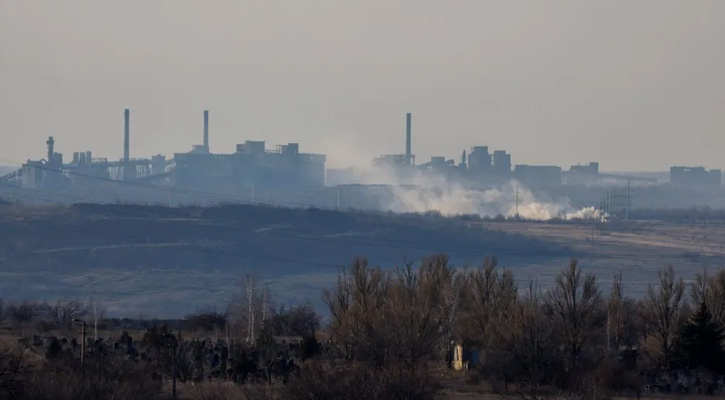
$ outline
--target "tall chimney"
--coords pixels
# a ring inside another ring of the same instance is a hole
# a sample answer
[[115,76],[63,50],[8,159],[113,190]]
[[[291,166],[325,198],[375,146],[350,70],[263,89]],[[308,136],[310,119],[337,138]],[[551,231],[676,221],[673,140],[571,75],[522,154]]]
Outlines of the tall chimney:
[[47,162],[51,163],[53,159],[54,153],[54,140],[53,136],[49,136],[48,140],[46,141],[47,147]]
[[204,114],[204,130],[203,143],[204,147],[208,152],[209,150],[209,138],[208,125],[209,111],[205,109]]
[[408,165],[412,165],[411,139],[411,113],[407,113],[406,116],[406,162]]
[[124,114],[124,157],[123,159],[124,163],[128,163],[130,160],[129,144],[130,140],[129,128],[130,130],[129,123],[130,113],[129,109],[125,109]]

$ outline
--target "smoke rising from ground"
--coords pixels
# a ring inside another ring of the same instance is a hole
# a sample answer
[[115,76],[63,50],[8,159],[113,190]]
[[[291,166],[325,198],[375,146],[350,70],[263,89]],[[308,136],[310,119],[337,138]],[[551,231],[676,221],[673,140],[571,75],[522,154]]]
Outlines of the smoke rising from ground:
[[518,214],[520,218],[532,220],[549,220],[557,218],[566,220],[581,219],[606,220],[607,215],[594,207],[574,209],[567,198],[552,199],[548,198],[537,198],[533,192],[513,179],[496,187],[481,190],[473,188],[456,179],[451,179],[442,174],[429,174],[418,171],[399,172],[392,168],[375,168],[362,171],[356,175],[356,183],[373,184],[390,184],[393,196],[383,207],[388,210],[403,213],[407,212],[422,213],[436,211],[445,216],[466,215],[477,215],[483,217],[514,217]]

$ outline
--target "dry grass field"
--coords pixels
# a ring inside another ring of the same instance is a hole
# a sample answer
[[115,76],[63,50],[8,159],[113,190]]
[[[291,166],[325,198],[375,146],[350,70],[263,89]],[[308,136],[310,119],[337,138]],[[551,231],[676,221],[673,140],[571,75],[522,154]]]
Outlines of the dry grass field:
[[389,269],[432,254],[447,254],[454,265],[462,267],[479,265],[485,257],[496,256],[501,267],[513,270],[521,286],[535,279],[545,288],[572,257],[578,259],[582,268],[596,271],[605,291],[613,274],[622,271],[628,295],[640,296],[662,266],[671,265],[687,280],[704,267],[714,270],[725,266],[725,225],[718,223],[669,223],[653,221],[579,222],[475,221],[456,219],[243,206],[208,208],[175,208],[107,205],[42,208],[0,207],[0,294],[5,298],[22,299],[94,298],[104,303],[111,316],[178,318],[201,308],[223,309],[236,292],[243,274],[251,273],[270,286],[277,300],[289,304],[309,300],[321,308],[320,292],[334,283],[338,272],[356,257],[367,257],[372,263]]

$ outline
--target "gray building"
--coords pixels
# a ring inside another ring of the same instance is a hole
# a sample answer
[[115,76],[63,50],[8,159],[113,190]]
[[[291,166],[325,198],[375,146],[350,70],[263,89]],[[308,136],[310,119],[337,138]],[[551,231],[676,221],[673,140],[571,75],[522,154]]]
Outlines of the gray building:
[[708,170],[703,167],[695,167],[673,166],[670,169],[670,184],[681,188],[694,189],[717,189],[721,188],[722,182],[722,175],[721,170],[717,169]]
[[561,186],[562,182],[562,174],[561,167],[555,166],[516,165],[514,172],[515,179],[524,185],[531,188],[548,188]]

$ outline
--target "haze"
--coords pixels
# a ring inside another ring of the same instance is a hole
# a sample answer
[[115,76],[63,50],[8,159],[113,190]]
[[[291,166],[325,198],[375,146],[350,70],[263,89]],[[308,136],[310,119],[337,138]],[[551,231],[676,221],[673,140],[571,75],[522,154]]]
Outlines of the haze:
[[44,157],[46,136],[55,135],[59,152],[93,150],[94,155],[117,159],[122,155],[122,112],[125,107],[132,109],[131,157],[182,152],[201,142],[203,108],[211,111],[211,150],[220,153],[234,152],[234,145],[247,139],[267,141],[269,145],[299,141],[302,151],[328,153],[328,166],[368,165],[373,155],[404,151],[404,112],[413,112],[413,148],[420,161],[436,154],[454,158],[474,144],[511,151],[514,163],[567,165],[593,160],[608,170],[663,170],[676,163],[721,168],[725,134],[724,25],[724,1],[425,1],[417,0],[344,2],[328,0],[310,2],[272,1],[22,1],[4,0],[0,6],[0,165]]

